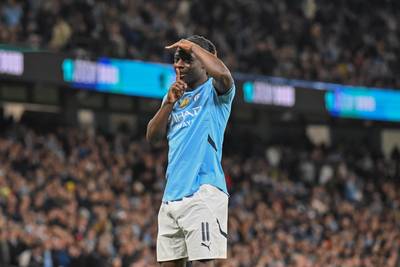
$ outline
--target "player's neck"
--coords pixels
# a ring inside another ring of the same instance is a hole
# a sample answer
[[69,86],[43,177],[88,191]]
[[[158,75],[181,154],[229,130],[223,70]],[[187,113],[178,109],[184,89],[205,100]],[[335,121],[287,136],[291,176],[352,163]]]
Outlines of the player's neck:
[[205,83],[208,79],[208,75],[206,75],[202,77],[192,84],[187,84],[189,85],[187,90],[185,91],[192,91],[198,87],[199,86]]

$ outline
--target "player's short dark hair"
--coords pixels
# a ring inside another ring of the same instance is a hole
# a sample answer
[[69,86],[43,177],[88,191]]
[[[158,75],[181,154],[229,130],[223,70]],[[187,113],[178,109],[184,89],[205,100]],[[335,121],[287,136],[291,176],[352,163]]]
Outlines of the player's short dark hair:
[[211,53],[216,55],[216,48],[214,44],[209,40],[206,38],[202,36],[197,35],[193,35],[185,39],[188,40],[194,43],[195,43],[204,49],[210,52]]

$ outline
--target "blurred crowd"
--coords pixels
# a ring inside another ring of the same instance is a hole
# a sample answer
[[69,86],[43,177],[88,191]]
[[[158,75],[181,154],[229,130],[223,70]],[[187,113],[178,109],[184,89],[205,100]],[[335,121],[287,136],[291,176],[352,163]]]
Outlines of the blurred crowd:
[[206,36],[216,44],[219,55],[233,71],[348,84],[396,88],[400,88],[400,18],[397,13],[400,9],[400,2],[395,0],[345,1],[303,0],[299,1],[287,0],[260,1],[254,0],[223,0],[219,1],[207,0],[172,0],[168,1],[152,0],[117,0],[113,1],[101,0],[4,0],[0,5],[0,43],[23,44],[35,48],[41,48],[72,53],[79,57],[90,57],[103,56],[139,59],[164,62],[172,62],[171,55],[164,50],[164,46],[189,35],[198,34]]
[[[155,253],[158,208],[161,202],[166,161],[166,145],[163,141],[153,146],[123,133],[112,135],[72,128],[61,128],[47,133],[37,131],[22,125],[12,123],[0,130],[0,264],[25,267],[141,267],[156,266]],[[400,267],[400,153],[397,148],[386,158],[364,146],[356,149],[344,147],[268,145],[258,147],[257,151],[233,151],[232,146],[222,160],[230,193],[229,230],[229,259],[218,263],[218,267],[339,267],[374,267],[379,266]]]
[[45,134],[36,134],[33,130],[20,126],[12,127],[0,134],[0,262],[23,267],[33,266],[50,267],[121,266],[125,267],[155,266],[154,246],[157,229],[157,207],[160,202],[163,179],[157,179],[163,176],[165,157],[163,153],[151,152],[142,142],[131,142],[126,136],[120,135],[110,139],[106,136],[80,132],[76,129],[61,129],[53,133]]

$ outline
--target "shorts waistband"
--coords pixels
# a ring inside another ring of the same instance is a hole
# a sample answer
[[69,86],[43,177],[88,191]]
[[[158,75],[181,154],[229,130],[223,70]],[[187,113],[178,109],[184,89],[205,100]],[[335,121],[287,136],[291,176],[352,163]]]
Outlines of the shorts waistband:
[[193,196],[194,194],[195,193],[191,194],[182,198],[174,200],[167,201],[163,201],[161,202],[168,205],[168,203],[174,202],[178,202],[183,200],[185,198],[189,198]]

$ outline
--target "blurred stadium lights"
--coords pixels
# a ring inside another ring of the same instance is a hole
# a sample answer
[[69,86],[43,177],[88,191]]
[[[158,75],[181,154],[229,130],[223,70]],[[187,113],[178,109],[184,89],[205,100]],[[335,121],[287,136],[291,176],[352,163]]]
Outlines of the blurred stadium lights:
[[78,117],[78,121],[80,126],[82,126],[86,128],[92,128],[90,127],[94,126],[94,115],[93,111],[86,109],[83,109],[79,110],[77,115]]
[[16,121],[20,121],[21,118],[25,111],[36,111],[40,112],[57,113],[60,111],[60,108],[56,106],[50,105],[37,104],[25,103],[20,103],[6,102],[2,104],[3,108],[3,112],[6,117],[11,117]]

